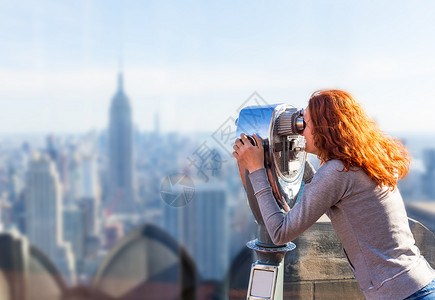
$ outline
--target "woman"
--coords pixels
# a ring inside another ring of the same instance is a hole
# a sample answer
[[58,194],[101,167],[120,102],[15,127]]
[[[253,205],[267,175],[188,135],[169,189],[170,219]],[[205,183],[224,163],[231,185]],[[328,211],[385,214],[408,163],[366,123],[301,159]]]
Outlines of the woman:
[[367,299],[431,299],[435,299],[435,273],[416,247],[408,222],[403,200],[396,186],[398,180],[404,177],[408,171],[410,160],[406,149],[399,143],[384,135],[368,117],[362,108],[348,93],[338,90],[328,90],[314,93],[310,98],[308,106],[304,111],[304,119],[306,126],[302,134],[306,140],[306,152],[316,154],[323,164],[310,181],[305,184],[300,201],[285,216],[280,210],[273,196],[264,166],[264,152],[260,138],[254,135],[258,146],[253,146],[243,134],[235,143],[233,154],[241,166],[247,169],[268,232],[275,244],[283,244],[292,240],[305,231],[325,213],[329,216],[333,227],[341,241],[350,265],[359,284]]

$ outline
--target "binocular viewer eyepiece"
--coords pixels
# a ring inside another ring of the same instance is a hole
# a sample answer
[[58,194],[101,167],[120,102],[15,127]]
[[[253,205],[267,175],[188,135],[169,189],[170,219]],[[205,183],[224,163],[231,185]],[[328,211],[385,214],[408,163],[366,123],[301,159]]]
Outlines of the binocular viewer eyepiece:
[[303,108],[295,112],[290,110],[285,111],[280,114],[277,120],[277,127],[278,135],[292,135],[301,134],[305,128],[306,125],[303,118]]

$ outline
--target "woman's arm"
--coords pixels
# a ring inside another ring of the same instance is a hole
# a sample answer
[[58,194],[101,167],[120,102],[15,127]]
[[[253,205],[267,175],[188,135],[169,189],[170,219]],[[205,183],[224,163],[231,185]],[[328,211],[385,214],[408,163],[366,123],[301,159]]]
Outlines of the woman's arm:
[[[301,198],[299,202],[285,215],[279,208],[273,195],[264,166],[264,151],[260,137],[253,135],[256,141],[256,145],[252,145],[242,133],[241,139],[237,139],[234,146],[233,156],[237,159],[240,166],[250,171],[249,176],[257,199],[262,216],[269,234],[275,244],[283,244],[292,240],[302,233],[321,217],[330,207],[348,195],[352,185],[351,179],[354,177],[348,172],[343,171],[343,164],[338,160],[327,161],[318,171],[315,175],[311,176],[307,175]],[[311,166],[306,172],[312,171]]]
[[278,245],[286,243],[292,240],[301,234],[319,219],[329,208],[349,194],[352,184],[352,176],[348,172],[342,171],[344,165],[339,161],[330,161],[323,165],[312,179],[311,183],[307,183],[303,189],[300,201],[285,215],[278,206],[273,195],[267,176],[265,168],[253,172],[249,175],[267,230],[273,242]]

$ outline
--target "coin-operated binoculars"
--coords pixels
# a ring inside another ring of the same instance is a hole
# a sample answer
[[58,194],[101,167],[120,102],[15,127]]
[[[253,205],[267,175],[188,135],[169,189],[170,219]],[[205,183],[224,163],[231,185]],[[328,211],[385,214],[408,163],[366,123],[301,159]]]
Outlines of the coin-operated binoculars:
[[[284,213],[288,212],[295,204],[302,181],[305,163],[305,140],[300,134],[305,127],[303,116],[303,110],[298,110],[292,106],[284,104],[278,104],[269,106],[251,106],[242,109],[236,122],[237,128],[237,137],[242,133],[248,136],[248,140],[255,145],[254,133],[261,136],[264,150],[265,166],[274,196],[279,206]],[[274,245],[266,229],[247,171],[239,166],[240,175],[247,195],[249,206],[259,227],[258,238],[247,243],[248,248],[256,250],[258,261],[252,265],[247,296],[248,300],[266,299],[281,300],[283,296],[283,276],[284,270],[282,261],[286,253],[296,247],[294,243],[289,243],[281,245]]]

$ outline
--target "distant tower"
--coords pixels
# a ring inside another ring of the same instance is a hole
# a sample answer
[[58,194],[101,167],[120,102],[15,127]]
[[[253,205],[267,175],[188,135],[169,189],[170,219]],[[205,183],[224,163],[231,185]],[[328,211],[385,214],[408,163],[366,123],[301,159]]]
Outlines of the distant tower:
[[110,111],[109,136],[109,190],[106,208],[112,213],[119,214],[136,212],[135,199],[133,189],[133,132],[131,107],[128,99],[123,90],[123,76],[120,72],[118,79],[118,89],[112,100]]
[[65,243],[63,237],[62,206],[62,196],[61,187],[55,165],[46,155],[42,157],[36,157],[30,162],[26,180],[26,199],[25,203],[27,235],[31,243],[40,249],[53,261],[60,271],[67,279],[70,283],[74,283],[75,277],[74,257],[69,243]]

